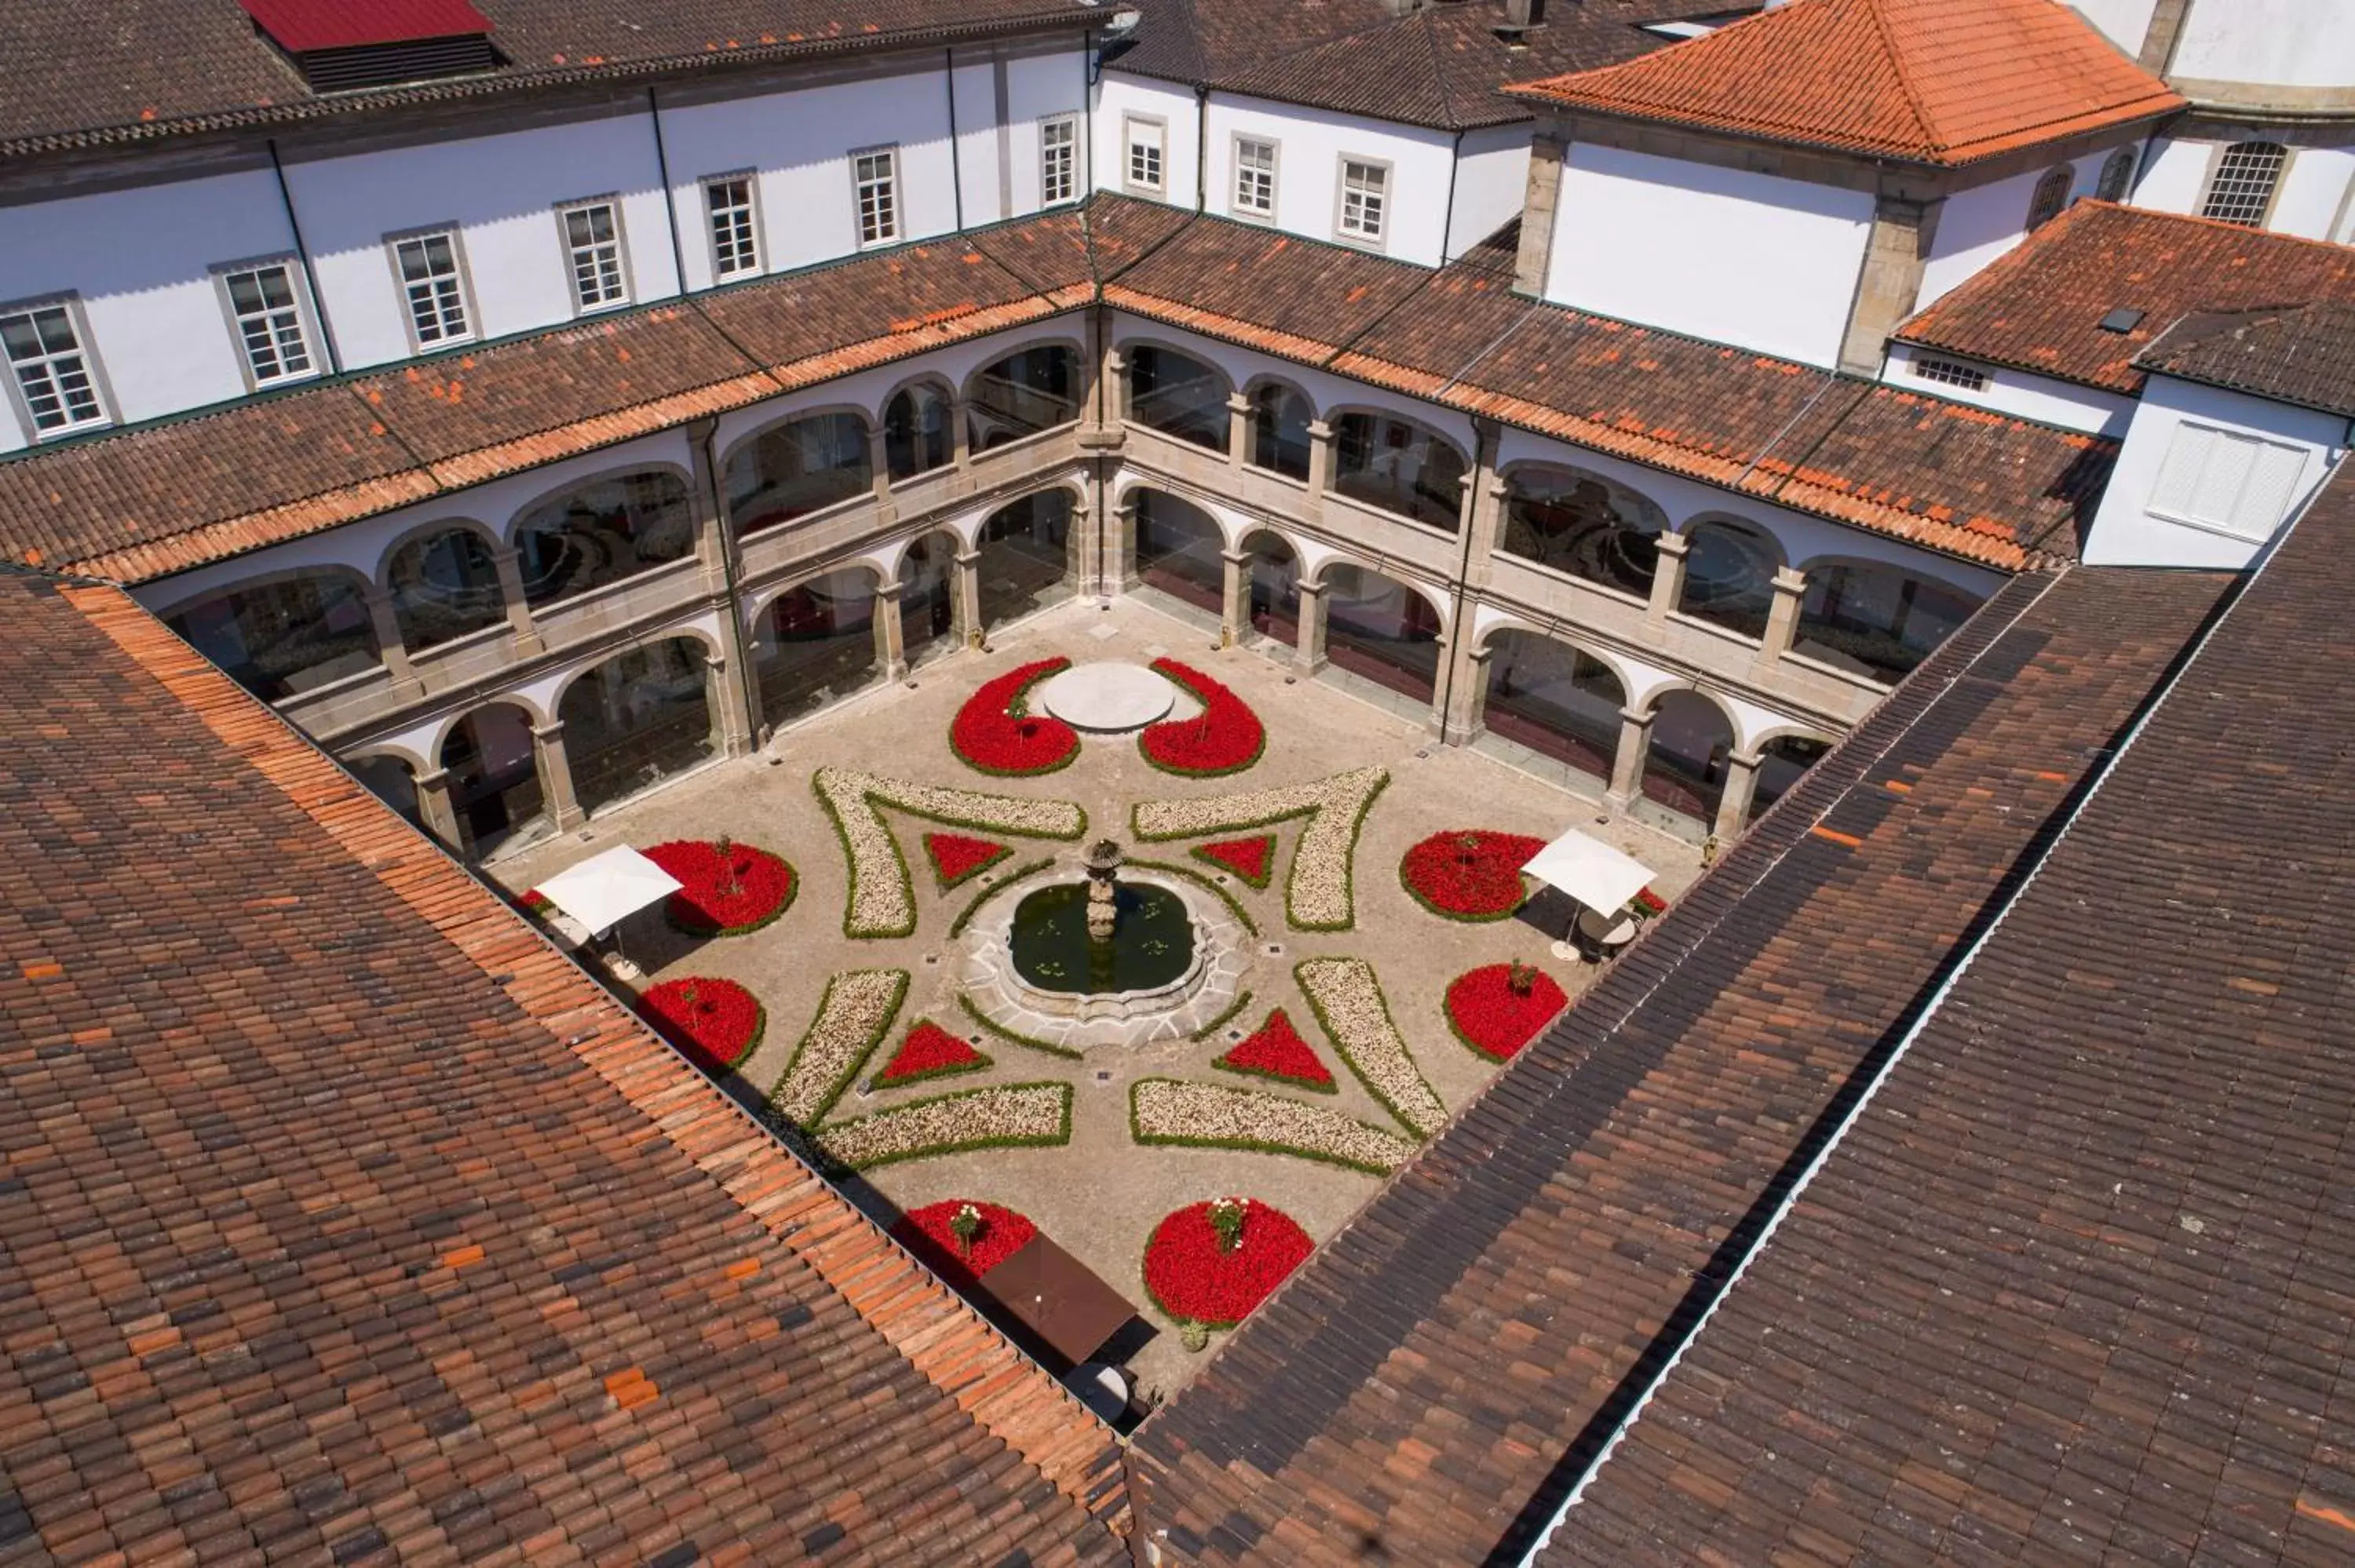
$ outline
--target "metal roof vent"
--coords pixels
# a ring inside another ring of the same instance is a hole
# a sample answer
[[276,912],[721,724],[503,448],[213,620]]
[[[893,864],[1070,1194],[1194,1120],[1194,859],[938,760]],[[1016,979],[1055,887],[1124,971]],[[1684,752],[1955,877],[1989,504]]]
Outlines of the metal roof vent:
[[465,0],[239,0],[259,31],[290,58],[314,92],[334,92],[488,71],[500,62],[489,37],[491,22]]
[[2132,332],[2144,321],[2147,312],[2130,307],[2119,307],[2112,310],[2102,318],[2098,324],[2101,330],[2121,334]]

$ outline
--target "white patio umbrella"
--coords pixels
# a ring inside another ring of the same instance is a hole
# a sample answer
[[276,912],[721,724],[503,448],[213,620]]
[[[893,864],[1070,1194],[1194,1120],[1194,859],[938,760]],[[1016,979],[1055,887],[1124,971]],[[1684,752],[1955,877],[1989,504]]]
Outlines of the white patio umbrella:
[[565,915],[596,938],[613,930],[623,918],[680,890],[681,884],[647,857],[628,845],[617,845],[576,864],[538,885],[538,891]]
[[[1608,918],[1625,906],[1653,880],[1653,871],[1618,849],[1572,828],[1547,844],[1521,867],[1522,872],[1560,891],[1582,906]],[[1557,956],[1563,956],[1567,943],[1556,943]]]

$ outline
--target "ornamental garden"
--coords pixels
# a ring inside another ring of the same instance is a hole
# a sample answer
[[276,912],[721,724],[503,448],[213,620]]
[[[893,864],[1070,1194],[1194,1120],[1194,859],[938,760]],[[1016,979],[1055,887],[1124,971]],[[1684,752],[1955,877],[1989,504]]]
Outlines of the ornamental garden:
[[[1615,842],[1657,870],[1642,914],[1671,904],[1699,871],[1692,850],[1466,748],[1437,747],[1413,724],[1241,650],[1212,651],[1195,629],[1124,600],[1066,605],[778,735],[762,756],[717,764],[490,868],[529,911],[536,883],[616,842],[634,844],[682,884],[665,907],[627,922],[621,944],[642,975],[620,988],[674,1045],[843,1185],[951,1285],[986,1299],[988,1273],[1042,1234],[1127,1298],[1159,1333],[1123,1351],[1141,1395],[1167,1393],[1585,988],[1598,969],[1554,952],[1572,910],[1549,895],[1530,902],[1518,867],[1546,840],[1572,825]],[[1124,732],[1080,727],[1058,715],[1058,675],[1112,672],[1157,717]]]

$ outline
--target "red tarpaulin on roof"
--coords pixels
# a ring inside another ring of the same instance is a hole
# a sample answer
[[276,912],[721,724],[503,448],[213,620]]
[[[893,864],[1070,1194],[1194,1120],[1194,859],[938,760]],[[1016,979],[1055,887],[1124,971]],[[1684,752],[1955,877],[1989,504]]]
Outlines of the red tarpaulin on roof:
[[292,54],[463,36],[487,35],[491,30],[491,22],[465,0],[240,0],[240,4],[273,42]]

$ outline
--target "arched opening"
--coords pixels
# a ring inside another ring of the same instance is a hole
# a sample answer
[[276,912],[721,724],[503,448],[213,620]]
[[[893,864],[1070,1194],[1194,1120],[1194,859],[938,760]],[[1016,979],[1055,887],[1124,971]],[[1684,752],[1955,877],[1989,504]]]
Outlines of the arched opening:
[[1573,468],[1521,464],[1508,474],[1500,548],[1503,552],[1636,598],[1648,599],[1657,565],[1657,538],[1667,526],[1665,511],[1644,496],[1602,475]]
[[165,617],[167,625],[248,691],[266,700],[279,700],[376,667],[381,662],[361,579],[354,573],[323,571],[282,577],[256,585],[230,587],[204,596]]
[[1419,423],[1391,416],[1356,412],[1342,415],[1335,423],[1336,459],[1333,485],[1339,494],[1453,534],[1459,525],[1466,464],[1464,455],[1444,437]]
[[345,766],[364,787],[413,826],[421,822],[414,771],[406,760],[389,754],[379,754],[349,759]]
[[972,450],[984,451],[1075,420],[1080,415],[1080,356],[1068,345],[1050,344],[1027,348],[986,366],[973,378],[968,397]]
[[538,837],[549,828],[542,785],[537,769],[531,716],[516,704],[496,703],[464,715],[446,735],[440,751],[440,766],[445,770],[451,804],[458,824],[461,852],[468,858],[479,858],[511,842]]
[[647,470],[593,482],[571,490],[535,508],[518,525],[516,543],[527,603],[536,609],[627,578],[642,571],[687,556],[694,549],[694,524],[686,484],[677,475],[664,470]]
[[1326,652],[1333,665],[1427,704],[1433,696],[1439,657],[1440,618],[1436,609],[1420,592],[1380,573],[1349,566],[1335,566],[1325,574],[1327,591]]
[[1751,811],[1753,820],[1781,798],[1805,773],[1830,749],[1830,742],[1801,736],[1784,736],[1760,747],[1760,764],[1754,784]]
[[980,620],[984,630],[1070,597],[1073,588],[1071,494],[1063,489],[1050,489],[1018,500],[989,516],[977,537]]
[[836,412],[805,416],[771,428],[739,446],[727,461],[725,480],[730,524],[740,537],[823,509],[871,490],[873,482],[867,421],[854,413]]
[[868,685],[879,674],[874,622],[874,576],[868,569],[853,567],[834,570],[784,590],[763,611],[755,627],[754,663],[764,718],[773,725],[801,717]]
[[1607,665],[1571,644],[1536,633],[1507,629],[1494,637],[1484,721],[1490,731],[1582,772],[1608,780],[1615,757],[1626,700],[1624,685]]
[[919,382],[899,391],[886,403],[883,418],[887,468],[890,479],[895,482],[950,464],[954,460],[954,403],[947,390],[935,383]]
[[1772,580],[1781,557],[1774,540],[1753,525],[1732,520],[1708,520],[1690,524],[1684,533],[1689,544],[1683,590],[1678,608],[1683,613],[1723,627],[1749,639],[1763,639],[1772,606]]
[[385,571],[394,613],[404,644],[412,651],[429,648],[505,621],[506,614],[491,545],[477,530],[463,526],[448,528],[408,541],[392,556]]
[[1224,605],[1223,537],[1215,521],[1201,508],[1176,496],[1141,488],[1130,493],[1134,507],[1135,570],[1141,582],[1185,603],[1222,615]]
[[578,803],[590,811],[619,800],[702,762],[717,753],[712,705],[709,699],[709,666],[701,642],[678,636],[628,650],[578,676],[566,689],[559,711]]
[[1809,567],[1794,646],[1795,653],[1856,673],[1892,683],[1912,671],[1979,608],[1981,598],[1891,565],[1836,563]]
[[1250,557],[1248,588],[1250,626],[1256,634],[1289,647],[1297,647],[1301,567],[1296,553],[1278,536],[1263,531],[1252,535],[1245,547]]
[[2096,195],[2098,199],[2112,202],[2124,202],[2128,195],[2137,162],[2135,150],[2128,148],[2114,152],[2105,161],[2097,181]]
[[1252,430],[1250,459],[1251,463],[1304,482],[1309,477],[1312,446],[1309,427],[1316,419],[1316,409],[1305,395],[1281,382],[1264,382],[1250,391]]
[[1188,355],[1151,344],[1136,344],[1130,351],[1128,378],[1129,402],[1128,418],[1135,422],[1218,452],[1227,450],[1229,418],[1226,378],[1210,366]]
[[911,664],[952,638],[954,626],[954,576],[958,542],[954,535],[943,532],[928,535],[915,541],[903,556],[898,569],[903,658]]
[[1705,831],[1712,826],[1723,790],[1733,744],[1733,729],[1729,716],[1716,703],[1694,690],[1668,692],[1657,702],[1641,786],[1642,796],[1669,811],[1698,822]]
[[2031,232],[2060,215],[2068,207],[2073,182],[2073,169],[2064,164],[2049,170],[2041,177],[2032,194],[2026,227]]

